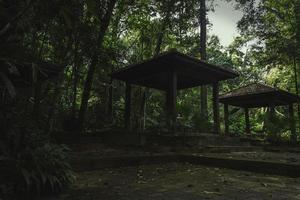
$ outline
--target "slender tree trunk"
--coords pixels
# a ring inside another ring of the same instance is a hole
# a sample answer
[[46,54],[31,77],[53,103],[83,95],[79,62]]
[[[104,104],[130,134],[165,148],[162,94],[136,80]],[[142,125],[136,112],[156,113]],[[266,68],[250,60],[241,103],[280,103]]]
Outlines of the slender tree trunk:
[[51,103],[51,105],[48,111],[47,126],[47,131],[49,135],[50,135],[52,131],[55,124],[55,115],[57,108],[58,101],[62,94],[62,88],[59,86],[62,84],[62,80],[63,76],[61,74],[56,81],[55,83],[53,96],[52,97],[50,101]]
[[[298,73],[297,66],[296,57],[294,56],[293,60],[293,64],[294,78],[296,93],[298,95],[299,95],[299,91],[298,78]],[[297,102],[297,108],[298,118],[300,121],[300,104],[299,104],[300,102]]]
[[39,71],[38,66],[34,66],[36,72],[36,76],[35,78],[36,80],[34,82],[34,99],[33,112],[33,116],[35,120],[38,120],[40,115],[40,105],[42,88],[41,85],[42,84],[39,76]]
[[[294,1],[296,2],[294,7],[294,11],[296,18],[296,53],[294,57],[294,61],[293,66],[294,64],[295,82],[297,96],[298,94],[299,96],[298,78],[297,74],[298,72],[297,63],[299,63],[300,51],[300,1],[298,0],[299,1]],[[297,120],[300,124],[300,102],[298,102],[297,105],[298,120]]]
[[96,67],[98,63],[98,58],[102,45],[104,39],[105,33],[109,25],[110,20],[113,13],[113,10],[117,0],[113,0],[109,1],[107,9],[105,14],[103,18],[102,19],[100,28],[97,41],[98,45],[97,49],[92,57],[90,66],[89,66],[86,79],[82,96],[81,104],[79,114],[78,124],[80,128],[81,131],[82,129],[84,124],[85,116],[86,112],[91,89],[92,88],[92,84],[95,71],[96,71]]
[[76,109],[77,93],[77,89],[79,77],[78,71],[79,65],[78,48],[78,42],[76,38],[75,41],[75,45],[74,60],[73,75],[73,80],[72,103],[72,116],[74,120],[76,117]]
[[[37,64],[32,63],[32,67],[33,87],[33,93],[34,101],[33,108],[33,112],[32,114],[34,119],[37,120],[38,120],[39,116],[40,105],[41,89],[41,85],[39,75],[39,66],[35,65]],[[38,47],[36,37],[37,37],[37,33],[35,31],[32,36],[32,45],[33,49],[37,49]],[[38,54],[42,51],[40,51],[36,54]]]
[[161,28],[158,34],[156,46],[154,54],[154,56],[156,56],[160,53],[162,44],[166,29],[170,22],[170,18],[171,14],[172,11],[174,6],[175,0],[169,0],[167,7],[167,9],[165,17],[162,22]]
[[[170,18],[172,10],[174,6],[175,0],[169,0],[167,7],[166,15],[165,16],[162,22],[161,27],[158,33],[157,37],[156,48],[155,46],[154,56],[155,56],[159,55],[163,41],[166,29],[170,22]],[[149,88],[146,88],[143,92],[142,96],[141,111],[142,120],[141,127],[143,131],[145,129],[146,121],[146,107],[147,97],[149,94]]]
[[172,9],[174,5],[174,0],[170,0],[168,4],[168,6],[165,17],[162,22],[161,27],[161,29],[160,29],[158,34],[157,41],[154,53],[154,56],[156,56],[160,53],[162,44],[163,42],[163,40],[165,33],[167,27],[170,22],[170,17]]
[[78,73],[78,65],[76,65],[78,64],[74,65],[73,72],[74,79],[73,80],[73,92],[72,96],[73,94],[72,99],[72,116],[75,120],[76,116],[76,108],[77,94],[78,78],[79,80]]
[[[33,115],[33,116],[36,121],[39,119],[40,113],[40,105],[42,94],[42,84],[40,76],[40,71],[39,67],[41,67],[34,64],[34,66],[32,66],[33,72],[33,80],[34,96]],[[44,33],[44,36],[42,40],[42,44],[39,50],[38,47],[37,41],[36,39],[37,35],[35,32],[33,35],[33,45],[34,49],[38,49],[37,56],[40,60],[41,59],[44,46],[46,37],[46,33],[49,27],[50,26],[48,26]]]
[[[207,32],[206,7],[206,0],[200,0],[200,14],[199,18],[200,28],[200,52],[201,60],[206,61],[207,59],[206,48]],[[208,115],[207,104],[207,87],[205,86],[201,86],[201,103],[200,108],[201,114],[203,119],[207,119]]]

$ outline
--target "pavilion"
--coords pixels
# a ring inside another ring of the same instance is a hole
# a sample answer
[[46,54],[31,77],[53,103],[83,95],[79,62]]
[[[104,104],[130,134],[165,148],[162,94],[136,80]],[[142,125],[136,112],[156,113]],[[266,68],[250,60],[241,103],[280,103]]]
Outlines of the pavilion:
[[126,82],[125,111],[125,127],[130,129],[131,95],[131,84],[160,90],[166,93],[167,114],[169,125],[172,131],[175,131],[176,123],[176,101],[177,91],[180,90],[198,86],[211,84],[213,87],[213,108],[214,130],[215,134],[220,132],[219,107],[219,81],[236,78],[238,74],[232,70],[210,64],[178,52],[173,50],[173,51],[163,53],[151,59],[138,64],[134,64],[115,72],[111,74],[112,79],[117,79]]
[[[28,59],[9,58],[3,59],[5,58],[0,58],[0,105],[4,105],[16,96],[16,89],[18,92],[18,94],[22,94],[31,93],[31,89],[34,85],[34,79],[37,78],[36,82],[39,81],[38,87],[41,87],[41,83],[45,81],[56,77],[62,72],[66,65],[60,65],[47,62],[30,58]],[[33,64],[38,66],[38,71],[34,72],[33,68]],[[36,77],[34,77],[34,74],[36,74]]]
[[64,65],[60,65],[47,62],[43,61],[21,61],[11,60],[1,59],[0,57],[0,65],[1,67],[0,72],[4,73],[14,84],[17,87],[23,87],[32,86],[33,80],[34,79],[33,74],[34,74],[32,65],[34,64],[39,67],[38,73],[38,77],[43,81],[58,76],[58,74],[62,72],[65,67]]
[[250,134],[251,130],[249,116],[249,108],[270,107],[270,117],[273,117],[274,113],[274,106],[289,106],[289,121],[292,141],[296,139],[296,130],[295,125],[293,103],[299,103],[300,97],[296,95],[280,89],[259,83],[252,83],[254,84],[247,85],[237,89],[229,92],[221,96],[220,97],[220,102],[224,104],[224,112],[225,130],[225,134],[229,134],[229,125],[228,121],[229,117],[228,107],[229,105],[239,107],[244,109],[245,113],[245,122],[246,124],[245,129],[246,133]]

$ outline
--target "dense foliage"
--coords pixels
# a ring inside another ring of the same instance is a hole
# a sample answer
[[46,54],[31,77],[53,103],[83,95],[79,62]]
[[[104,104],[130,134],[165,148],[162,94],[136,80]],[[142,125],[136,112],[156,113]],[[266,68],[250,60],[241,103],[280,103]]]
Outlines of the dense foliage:
[[1,131],[0,156],[1,170],[0,195],[5,199],[34,199],[40,195],[58,193],[74,180],[73,173],[68,163],[68,155],[69,149],[64,145],[53,144],[51,141],[50,136],[43,130],[37,126],[30,116],[18,108],[15,108],[1,114]]
[[[200,59],[199,12],[200,0],[169,0],[165,1],[151,0],[55,0],[48,1],[32,0],[0,0],[0,68],[1,93],[10,97],[1,104],[1,162],[10,163],[8,170],[12,165],[18,172],[14,177],[19,180],[17,185],[12,182],[1,183],[1,194],[9,194],[11,190],[22,188],[40,193],[47,187],[56,192],[72,180],[71,170],[66,161],[66,147],[50,143],[53,133],[62,130],[69,131],[73,134],[80,132],[101,130],[108,128],[123,127],[124,95],[124,85],[120,82],[110,82],[110,73],[127,65],[151,58],[159,53],[175,48],[179,51]],[[228,3],[234,3],[244,14],[238,25],[240,35],[227,47],[222,46],[217,36],[208,34],[206,45],[207,62],[233,69],[241,73],[238,79],[222,82],[220,94],[252,82],[262,82],[285,89],[293,93],[299,94],[300,16],[300,0],[249,0],[227,0]],[[134,129],[165,129],[164,106],[165,102],[163,94],[159,91],[138,87],[133,87],[133,114],[132,121]],[[211,87],[208,87],[208,121],[200,114],[200,88],[193,88],[179,93],[177,104],[180,129],[192,131],[210,130],[212,121]],[[266,133],[274,140],[289,137],[289,131],[285,122],[287,118],[287,108],[279,107],[275,110],[277,117],[272,121],[268,121],[268,108],[255,109],[251,110],[251,124],[255,134],[262,135]],[[64,66],[60,75],[52,79],[42,78],[41,67],[35,63],[40,60]],[[231,108],[231,132],[241,135],[244,131],[244,119],[242,110]],[[16,72],[26,63],[31,79],[26,89],[17,85],[8,73]],[[217,2],[212,0],[206,0],[207,10],[213,10]],[[113,90],[113,111],[108,107],[111,86]],[[298,104],[297,116],[300,116],[300,108]],[[297,122],[297,133],[300,126]],[[22,193],[27,191],[17,191]]]

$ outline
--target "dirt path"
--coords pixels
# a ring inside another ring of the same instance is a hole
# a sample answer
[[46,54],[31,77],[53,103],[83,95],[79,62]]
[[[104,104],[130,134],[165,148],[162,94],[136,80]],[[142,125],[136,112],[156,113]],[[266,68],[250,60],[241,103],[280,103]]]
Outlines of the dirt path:
[[55,199],[64,200],[146,200],[199,200],[203,199],[222,200],[261,200],[265,199],[284,200],[293,200],[300,199],[300,178],[296,179],[277,176],[267,176],[259,174],[224,169],[212,168],[187,164],[180,164],[175,163],[163,165],[151,165],[135,167],[130,167],[80,173],[77,176],[77,181],[66,193]]

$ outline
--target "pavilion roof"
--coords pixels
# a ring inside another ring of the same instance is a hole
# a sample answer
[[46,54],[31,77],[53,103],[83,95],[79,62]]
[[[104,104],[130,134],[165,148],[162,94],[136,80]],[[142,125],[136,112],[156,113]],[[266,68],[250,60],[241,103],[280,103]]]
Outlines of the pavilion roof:
[[278,106],[282,105],[286,105],[300,101],[300,97],[296,95],[278,88],[259,83],[253,83],[231,91],[225,94],[220,96],[220,103],[226,103],[230,105],[241,107],[265,107],[273,105]]
[[177,88],[182,89],[194,87],[202,85],[211,84],[215,82],[224,80],[229,79],[233,79],[239,75],[233,70],[207,63],[200,60],[178,52],[176,51],[169,51],[161,54],[149,60],[136,64],[131,65],[113,73],[112,74],[112,78],[124,81],[132,84],[158,89],[163,90],[167,90],[169,85],[168,80],[168,76],[171,71],[174,70],[177,72]]
[[38,70],[39,78],[43,81],[50,79],[57,76],[65,67],[66,66],[51,63],[43,61],[19,60],[14,60],[0,59],[0,64],[1,68],[0,71],[4,73],[13,82],[15,86],[20,87],[22,87],[31,86],[34,78],[33,64],[37,65],[38,66]]
[[[33,54],[32,54],[30,50],[21,45],[17,43],[11,43],[7,44],[1,44],[4,50],[0,52],[0,72],[5,74],[13,83],[17,87],[25,87],[32,86],[32,84],[34,77],[33,77],[35,73],[39,75],[40,80],[43,81],[53,78],[63,71],[66,65],[61,65],[44,61],[39,59]],[[33,65],[36,65],[38,70],[37,72],[33,72]],[[0,79],[0,87],[2,83]]]

